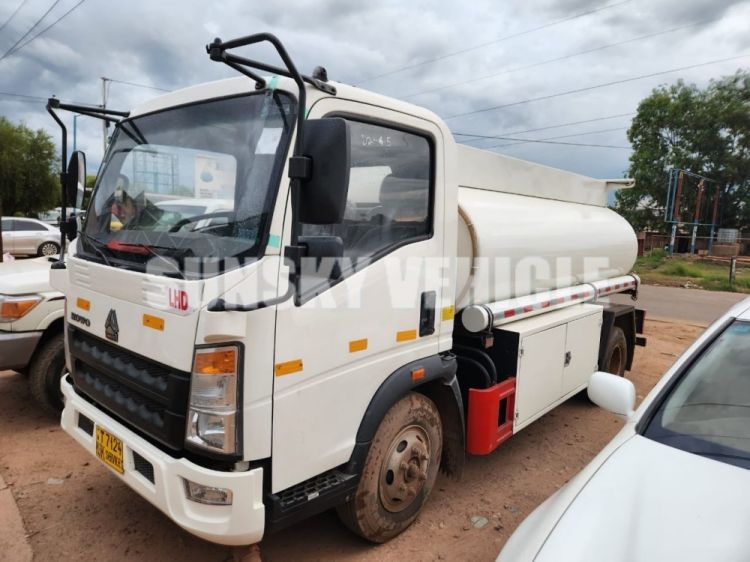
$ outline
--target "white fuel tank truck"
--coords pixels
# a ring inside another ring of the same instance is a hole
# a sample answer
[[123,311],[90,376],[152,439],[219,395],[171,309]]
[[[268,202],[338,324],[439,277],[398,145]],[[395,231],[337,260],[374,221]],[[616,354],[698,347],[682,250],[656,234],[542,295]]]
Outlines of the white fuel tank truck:
[[[466,454],[488,454],[526,425],[586,387],[590,375],[600,369],[622,375],[630,368],[644,316],[632,307],[604,302],[610,293],[637,293],[638,279],[629,274],[637,249],[631,226],[606,207],[608,189],[628,187],[628,180],[598,180],[458,145],[443,120],[426,109],[329,80],[320,66],[310,77],[300,74],[281,43],[271,34],[258,34],[206,46],[209,56],[246,75],[165,94],[127,112],[50,101],[47,109],[63,130],[63,162],[67,162],[63,109],[117,122],[82,224],[63,219],[62,253],[51,274],[53,285],[66,294],[66,358],[69,374],[62,379],[64,430],[127,484],[187,531],[220,544],[237,545],[257,542],[268,532],[333,507],[347,526],[366,539],[383,543],[412,524],[432,489],[439,469],[458,478]],[[85,156],[76,151],[63,171],[63,207],[81,203]],[[269,42],[284,63],[278,67],[234,54],[234,48]]]

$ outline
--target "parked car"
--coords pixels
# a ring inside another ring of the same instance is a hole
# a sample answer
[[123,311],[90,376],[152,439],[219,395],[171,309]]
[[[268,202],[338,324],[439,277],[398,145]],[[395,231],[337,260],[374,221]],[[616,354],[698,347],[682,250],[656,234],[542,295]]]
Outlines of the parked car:
[[15,255],[29,255],[52,256],[58,253],[60,248],[60,232],[59,228],[36,219],[28,218],[2,217],[2,231],[3,251]]
[[[39,214],[38,218],[43,222],[54,225],[59,225],[61,217],[61,207],[56,207],[54,208]],[[78,216],[84,214],[85,210],[72,207],[67,207],[66,213],[68,217]]]
[[750,549],[750,503],[748,499],[750,492],[750,298],[738,304],[710,327],[674,364],[634,413],[635,389],[630,381],[604,372],[592,375],[588,389],[590,399],[607,410],[627,418],[626,425],[595,459],[567,484],[535,510],[515,531],[497,559],[504,562],[590,560],[626,561],[641,560],[747,560]]
[[0,370],[11,369],[28,374],[31,393],[38,402],[48,410],[58,412],[63,407],[59,381],[65,368],[63,329],[64,317],[64,295],[50,287],[49,272],[52,262],[47,256],[28,260],[19,260],[0,264]]
[[[160,209],[172,215],[169,220],[160,222],[167,222],[171,224],[175,224],[179,221],[202,215],[206,215],[224,212],[229,212],[234,210],[234,201],[223,199],[191,199],[174,199],[161,201],[155,204]],[[206,218],[185,224],[183,230],[200,230],[208,227],[224,225],[229,222],[228,217],[219,215],[214,217]]]

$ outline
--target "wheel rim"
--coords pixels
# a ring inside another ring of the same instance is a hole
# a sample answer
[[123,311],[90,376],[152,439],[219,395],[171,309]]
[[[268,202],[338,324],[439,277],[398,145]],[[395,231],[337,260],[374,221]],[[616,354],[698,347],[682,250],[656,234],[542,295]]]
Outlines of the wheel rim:
[[615,374],[620,374],[623,360],[623,356],[621,348],[618,346],[614,347],[611,358],[609,364],[609,372]]
[[42,247],[41,251],[43,256],[47,256],[54,255],[56,252],[56,246],[53,244],[49,243],[45,243]]
[[420,426],[412,425],[403,429],[393,441],[382,467],[379,482],[379,493],[382,504],[386,510],[396,513],[404,510],[412,503],[424,486],[427,477],[430,460],[430,442],[427,432]]

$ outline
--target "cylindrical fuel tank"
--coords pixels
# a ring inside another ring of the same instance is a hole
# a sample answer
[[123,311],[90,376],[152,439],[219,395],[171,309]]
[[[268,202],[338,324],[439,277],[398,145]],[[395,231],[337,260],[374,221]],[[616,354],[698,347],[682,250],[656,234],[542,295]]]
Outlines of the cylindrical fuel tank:
[[637,255],[637,239],[632,227],[623,217],[605,207],[471,188],[461,187],[458,191],[459,209],[457,283],[456,303],[458,310],[470,304],[482,304],[619,276],[630,272]]

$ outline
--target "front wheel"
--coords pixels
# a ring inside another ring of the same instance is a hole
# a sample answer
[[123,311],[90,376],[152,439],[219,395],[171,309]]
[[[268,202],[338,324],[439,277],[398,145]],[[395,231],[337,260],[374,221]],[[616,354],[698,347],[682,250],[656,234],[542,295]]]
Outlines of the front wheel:
[[346,526],[361,537],[376,543],[382,543],[394,537],[406,529],[416,518],[434,485],[440,464],[442,449],[442,427],[438,410],[433,401],[423,395],[412,392],[393,405],[386,414],[377,431],[369,450],[358,487],[354,496],[345,504],[338,508],[338,514]]
[[36,352],[29,368],[29,382],[31,393],[38,403],[51,413],[59,414],[63,407],[63,398],[60,386],[60,380],[65,371],[64,337],[62,333],[51,336]]

